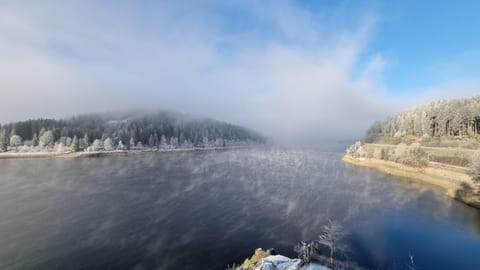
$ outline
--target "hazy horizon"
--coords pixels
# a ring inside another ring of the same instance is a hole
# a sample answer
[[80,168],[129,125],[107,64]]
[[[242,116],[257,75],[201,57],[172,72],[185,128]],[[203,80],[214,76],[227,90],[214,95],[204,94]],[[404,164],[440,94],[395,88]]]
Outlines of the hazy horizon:
[[480,54],[477,48],[480,42],[474,26],[480,19],[474,15],[476,3],[454,6],[433,2],[417,3],[413,2],[389,3],[378,1],[354,2],[276,1],[223,1],[127,2],[66,1],[59,3],[52,1],[3,1],[0,5],[0,90],[4,101],[0,109],[0,123],[44,117],[59,118],[88,113],[137,109],[161,109],[216,119],[256,130],[281,142],[295,143],[300,142],[308,143],[359,138],[373,122],[399,110],[440,98],[469,97],[478,93],[480,83],[476,69]]

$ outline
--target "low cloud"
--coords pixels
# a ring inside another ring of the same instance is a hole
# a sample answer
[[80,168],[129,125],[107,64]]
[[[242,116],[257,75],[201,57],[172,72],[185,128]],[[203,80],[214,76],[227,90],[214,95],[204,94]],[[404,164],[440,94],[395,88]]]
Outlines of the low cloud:
[[8,1],[0,4],[0,93],[3,101],[0,107],[0,123],[39,117],[61,117],[84,112],[117,110],[134,108],[167,109],[210,117],[254,128],[281,142],[312,143],[328,140],[340,140],[360,137],[372,122],[400,108],[404,103],[394,102],[385,92],[382,74],[386,61],[379,53],[369,56],[364,52],[377,21],[372,14],[356,14],[355,24],[343,24],[316,14],[288,1],[262,2],[250,1],[206,2],[201,5],[181,1],[177,4],[147,3],[143,6],[133,6],[124,2],[112,3],[87,1],[54,3]]

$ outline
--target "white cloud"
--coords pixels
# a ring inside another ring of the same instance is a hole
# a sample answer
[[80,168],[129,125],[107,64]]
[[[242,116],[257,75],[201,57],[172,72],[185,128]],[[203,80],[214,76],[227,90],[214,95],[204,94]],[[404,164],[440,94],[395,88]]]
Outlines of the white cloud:
[[[376,19],[370,15],[360,16],[356,25],[337,25],[289,2],[209,2],[204,5],[172,4],[158,3],[143,7],[133,6],[120,2],[115,6],[86,1],[65,3],[61,4],[28,2],[3,4],[0,10],[0,92],[4,101],[0,109],[0,122],[36,117],[65,116],[80,112],[112,110],[139,107],[172,109],[211,117],[252,127],[282,141],[314,142],[324,139],[341,139],[361,136],[370,123],[394,109],[383,90],[382,73],[386,61],[379,53],[366,61],[360,61]],[[228,18],[229,13],[240,13],[238,20]]]

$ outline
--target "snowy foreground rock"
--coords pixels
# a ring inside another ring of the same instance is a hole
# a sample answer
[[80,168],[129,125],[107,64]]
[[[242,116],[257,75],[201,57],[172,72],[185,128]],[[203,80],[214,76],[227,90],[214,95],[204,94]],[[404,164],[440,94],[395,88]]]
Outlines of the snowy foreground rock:
[[242,265],[229,268],[229,269],[240,270],[331,270],[323,265],[312,263],[301,267],[301,260],[297,259],[291,259],[285,256],[281,255],[272,255],[270,250],[263,250],[259,248],[255,252],[251,258],[247,258]]
[[266,257],[261,260],[261,264],[254,270],[296,270],[300,268],[301,261],[298,259],[291,259],[287,257],[280,255],[271,255],[267,257]]

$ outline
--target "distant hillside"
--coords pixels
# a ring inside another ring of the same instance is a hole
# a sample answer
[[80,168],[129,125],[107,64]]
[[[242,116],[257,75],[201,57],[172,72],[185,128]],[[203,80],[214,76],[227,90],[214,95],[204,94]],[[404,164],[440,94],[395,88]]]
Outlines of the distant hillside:
[[391,137],[400,138],[408,136],[417,136],[425,138],[446,137],[474,137],[480,134],[480,96],[467,99],[461,99],[441,100],[417,107],[413,109],[402,112],[392,116],[383,121],[375,123],[368,131],[366,137],[366,142],[372,142],[381,137]]
[[220,147],[243,144],[256,143],[263,143],[267,140],[257,132],[238,126],[210,119],[193,117],[188,115],[162,111],[164,112],[146,113],[134,112],[87,114],[59,120],[51,119],[38,119],[0,125],[0,152],[38,149],[68,148],[74,151],[83,151],[93,146],[95,151],[99,149],[118,150],[138,149],[146,147],[153,148],[165,148]]

